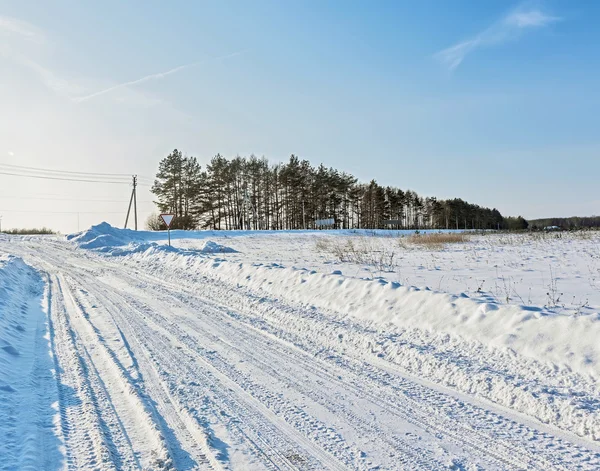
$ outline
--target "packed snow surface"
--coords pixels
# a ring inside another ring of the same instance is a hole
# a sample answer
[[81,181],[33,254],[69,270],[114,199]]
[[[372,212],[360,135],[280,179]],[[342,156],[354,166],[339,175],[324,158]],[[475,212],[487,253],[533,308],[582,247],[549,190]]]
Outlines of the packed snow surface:
[[545,470],[600,469],[600,293],[600,239],[595,233],[519,235],[469,234],[459,243],[421,244],[411,231],[312,231],[264,232],[171,231],[172,247],[167,246],[167,233],[121,230],[104,223],[66,238],[0,237],[0,434],[11,438],[0,443],[0,469],[169,469],[236,469]]

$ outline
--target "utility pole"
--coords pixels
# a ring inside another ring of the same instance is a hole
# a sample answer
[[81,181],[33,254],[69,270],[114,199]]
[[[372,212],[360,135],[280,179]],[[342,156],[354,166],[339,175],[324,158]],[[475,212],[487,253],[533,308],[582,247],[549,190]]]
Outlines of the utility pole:
[[133,186],[129,204],[125,223],[124,228],[127,228],[128,221],[131,209],[133,202],[134,210],[134,218],[135,230],[137,231],[138,227],[137,220],[137,198],[136,194],[137,180],[137,175],[132,175],[132,186]]
[[133,175],[133,193],[134,211],[135,229],[137,232],[138,228],[137,205],[137,190],[136,192],[137,184],[137,175]]

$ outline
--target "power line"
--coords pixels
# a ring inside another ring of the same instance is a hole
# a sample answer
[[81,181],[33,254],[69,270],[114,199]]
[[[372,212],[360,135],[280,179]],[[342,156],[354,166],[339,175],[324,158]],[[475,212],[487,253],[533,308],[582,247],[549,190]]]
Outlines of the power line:
[[[5,194],[0,196],[1,197],[11,197],[38,198],[42,199],[54,197],[70,199],[75,199],[80,200],[76,195],[60,193],[29,193],[29,192],[25,195],[20,195],[12,193],[9,195]],[[104,195],[91,195],[92,197],[100,200],[104,200]]]
[[[9,172],[5,172],[0,170],[0,175],[6,175],[22,177],[42,179],[53,180],[67,181],[78,182],[97,183],[116,184],[129,184],[129,182],[125,181],[99,180],[70,178],[49,176],[45,175],[33,175],[13,173]],[[149,184],[144,186],[150,186]]]
[[[0,163],[0,167],[8,167],[9,169],[40,172],[46,173],[63,174],[69,174],[74,176],[103,177],[130,178],[130,174],[110,173],[88,172],[69,171],[65,170],[52,169],[48,169],[36,167],[21,166],[10,164]],[[151,178],[147,177],[140,177],[143,179],[151,180]]]
[[[96,199],[82,199],[75,197],[65,197],[63,198],[39,196],[26,196],[4,195],[0,195],[0,199],[16,199],[39,200],[69,201],[80,202],[98,202],[119,203],[123,204],[128,202],[125,200]],[[154,201],[146,200],[144,201],[138,201],[138,203],[152,203]]]
[[42,211],[34,210],[18,210],[4,209],[0,209],[0,211],[5,212],[27,213],[46,214],[123,214],[123,211],[48,211],[40,210]]
[[6,196],[0,195],[0,199],[7,199],[30,200],[40,200],[63,201],[91,202],[123,203],[125,203],[128,201],[120,200],[96,199],[82,199],[74,197],[68,198],[64,198],[33,196]]

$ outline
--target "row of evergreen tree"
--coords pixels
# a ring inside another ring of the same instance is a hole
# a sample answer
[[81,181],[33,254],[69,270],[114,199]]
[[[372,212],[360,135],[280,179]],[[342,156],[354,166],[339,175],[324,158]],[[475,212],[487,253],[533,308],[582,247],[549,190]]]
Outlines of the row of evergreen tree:
[[[361,184],[353,175],[320,165],[315,168],[307,161],[292,155],[287,163],[270,164],[267,159],[253,156],[229,159],[217,154],[203,170],[195,157],[184,156],[181,151],[175,150],[161,161],[152,189],[159,211],[176,215],[173,227],[183,229],[207,228],[216,230],[255,229],[287,230],[292,229],[312,229],[321,227],[317,221],[324,223],[332,220],[334,228],[455,229],[489,229],[508,228],[507,223],[498,210],[481,207],[459,199],[439,200],[433,197],[422,197],[413,191],[381,186],[375,180]],[[151,228],[158,229],[160,223],[156,219],[148,221]]]
[[542,230],[549,227],[557,227],[564,230],[591,229],[595,229],[600,228],[600,216],[592,216],[590,217],[578,217],[556,218],[543,218],[529,221],[530,228],[533,230]]

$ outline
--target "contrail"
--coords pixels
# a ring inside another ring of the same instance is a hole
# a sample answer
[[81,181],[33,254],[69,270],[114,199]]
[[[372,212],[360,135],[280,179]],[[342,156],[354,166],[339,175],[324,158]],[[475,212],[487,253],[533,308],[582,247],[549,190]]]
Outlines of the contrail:
[[161,79],[167,76],[178,72],[182,70],[197,66],[212,60],[217,60],[224,59],[236,56],[242,53],[242,51],[236,52],[212,58],[201,61],[183,65],[174,68],[167,71],[149,75],[132,81],[124,82],[85,96],[74,98],[74,101],[80,103],[111,92],[118,89],[143,83],[148,81]]

